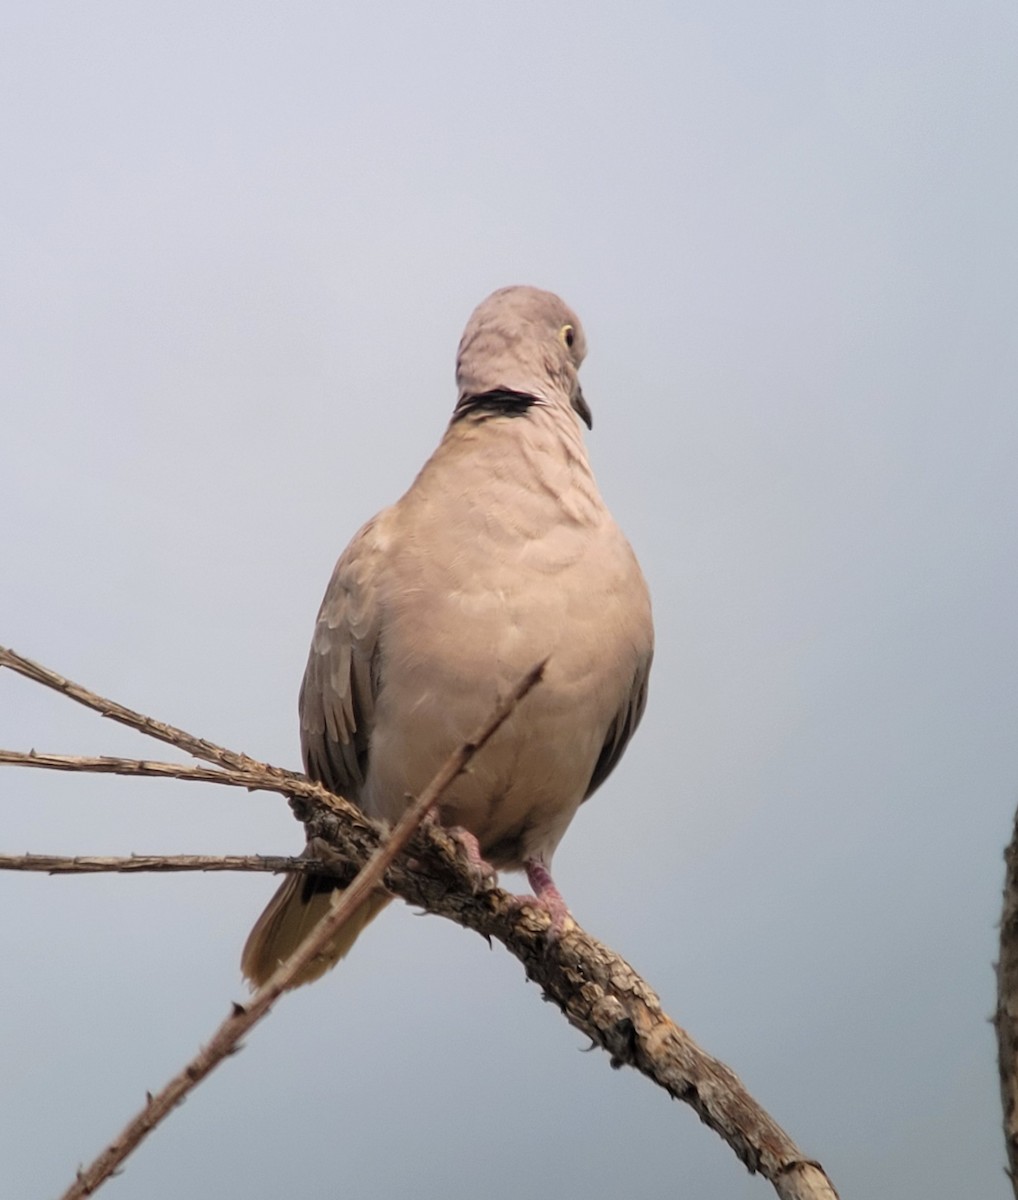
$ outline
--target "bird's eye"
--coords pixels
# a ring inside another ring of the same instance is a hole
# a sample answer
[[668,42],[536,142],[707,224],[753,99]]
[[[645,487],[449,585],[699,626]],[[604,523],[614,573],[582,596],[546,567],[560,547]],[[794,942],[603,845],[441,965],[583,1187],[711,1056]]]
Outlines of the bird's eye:
[[570,324],[565,324],[559,332],[560,338],[568,348],[573,348],[575,341],[575,328]]

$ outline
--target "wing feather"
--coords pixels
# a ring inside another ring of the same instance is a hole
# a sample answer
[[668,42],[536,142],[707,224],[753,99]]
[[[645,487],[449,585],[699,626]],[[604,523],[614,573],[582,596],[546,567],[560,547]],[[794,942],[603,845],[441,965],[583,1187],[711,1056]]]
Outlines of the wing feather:
[[617,765],[644,712],[647,699],[649,674],[652,656],[648,654],[638,667],[626,702],[619,711],[609,727],[603,747],[594,768],[584,799],[588,799],[605,781]]
[[299,706],[302,754],[307,775],[356,803],[365,779],[380,667],[379,629],[381,624],[380,572],[384,559],[386,518],[391,510],[384,510],[358,532],[337,563],[320,608],[300,694]]

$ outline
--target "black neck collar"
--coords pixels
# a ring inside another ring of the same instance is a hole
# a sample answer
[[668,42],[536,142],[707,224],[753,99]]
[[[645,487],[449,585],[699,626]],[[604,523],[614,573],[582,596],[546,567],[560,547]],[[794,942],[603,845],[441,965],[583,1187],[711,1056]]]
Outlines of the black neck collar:
[[529,409],[540,402],[538,398],[532,395],[508,389],[499,388],[474,395],[468,395],[461,398],[456,407],[452,419],[453,423],[468,417],[476,417],[482,420],[500,416],[509,417],[525,416]]

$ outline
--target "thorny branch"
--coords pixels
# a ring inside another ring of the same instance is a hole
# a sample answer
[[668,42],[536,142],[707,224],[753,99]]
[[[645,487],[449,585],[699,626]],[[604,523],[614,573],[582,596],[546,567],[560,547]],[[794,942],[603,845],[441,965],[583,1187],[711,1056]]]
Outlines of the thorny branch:
[[0,870],[51,874],[134,873],[208,871],[287,873],[308,873],[334,875],[345,881],[352,877],[348,866],[308,857],[245,855],[191,855],[61,856],[36,854],[14,855],[0,855]]
[[[478,893],[458,842],[433,821],[408,832],[407,849],[415,864],[412,870],[404,857],[381,867],[385,886],[412,904],[451,919],[505,945],[522,963],[526,972],[575,1027],[610,1054],[613,1067],[633,1066],[673,1096],[690,1105],[703,1121],[727,1142],[747,1168],[768,1178],[781,1200],[837,1200],[837,1193],[820,1166],[806,1156],[746,1090],[732,1070],[708,1054],[665,1014],[655,993],[624,960],[569,921],[560,938],[548,939],[549,918],[543,912],[514,904],[511,897],[496,886]],[[371,858],[378,873],[384,835],[353,806],[301,777],[238,755],[97,696],[38,665],[0,648],[0,666],[6,665],[103,713],[244,776],[234,785],[285,791],[308,836],[349,862],[364,866]],[[225,1041],[226,1054],[253,1021],[250,1015],[259,1003],[258,1020],[279,995],[281,973],[300,970],[309,941],[245,1005],[238,1005],[205,1050],[150,1104],[105,1152],[119,1155],[103,1175],[94,1176],[99,1159],[65,1195],[64,1200],[88,1196],[126,1154],[119,1145],[134,1126],[138,1142],[155,1126],[153,1106],[159,1099],[166,1113],[181,1099],[180,1081],[190,1073],[203,1077],[223,1055],[205,1065],[206,1056]],[[339,905],[316,929],[308,959],[333,935],[323,929],[340,910]],[[415,805],[419,812],[427,793]]]
[[140,777],[171,778],[186,781],[204,782],[248,787],[253,790],[270,790],[285,794],[293,792],[292,780],[277,777],[269,772],[279,770],[258,764],[264,770],[255,774],[249,769],[216,768],[150,760],[131,759],[107,756],[92,757],[60,755],[34,751],[25,752],[0,749],[0,765],[12,765],[68,772],[111,774]]
[[0,667],[6,667],[60,693],[105,716],[160,741],[176,746],[198,759],[216,763],[221,766],[242,770],[253,767],[269,771],[277,777],[290,777],[293,773],[259,763],[245,755],[234,752],[168,724],[156,720],[95,693],[61,676],[55,672],[0,645]]

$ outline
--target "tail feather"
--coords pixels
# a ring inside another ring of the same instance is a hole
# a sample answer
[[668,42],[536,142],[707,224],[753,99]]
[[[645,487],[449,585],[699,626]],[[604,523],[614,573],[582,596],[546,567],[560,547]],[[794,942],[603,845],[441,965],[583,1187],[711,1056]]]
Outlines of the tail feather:
[[[241,959],[242,972],[254,987],[260,986],[270,977],[281,961],[289,957],[323,916],[341,900],[343,888],[327,886],[328,880],[317,876],[291,875],[286,877],[253,927],[244,946]],[[298,975],[291,986],[296,987],[316,980],[345,956],[362,931],[389,902],[390,896],[380,892],[369,896],[325,947]]]

